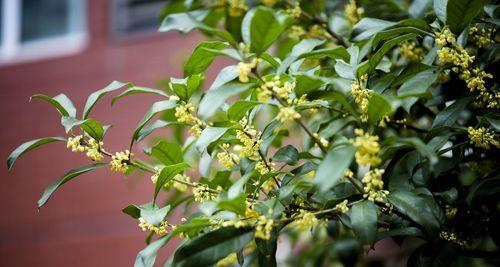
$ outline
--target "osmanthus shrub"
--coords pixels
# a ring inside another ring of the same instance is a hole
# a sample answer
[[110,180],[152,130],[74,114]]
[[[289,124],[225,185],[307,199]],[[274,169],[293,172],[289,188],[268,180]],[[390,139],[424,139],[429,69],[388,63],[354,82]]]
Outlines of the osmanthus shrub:
[[[159,250],[175,237],[183,240],[167,264],[173,266],[277,266],[332,266],[335,262],[353,266],[379,240],[390,238],[401,244],[405,239],[415,247],[407,262],[414,266],[489,264],[498,264],[500,175],[500,90],[495,71],[499,60],[498,27],[500,11],[495,1],[474,0],[286,1],[202,0],[172,0],[162,10],[160,31],[178,31],[186,33],[196,29],[211,39],[198,44],[184,64],[184,77],[170,79],[165,89],[153,89],[116,81],[90,95],[80,116],[64,93],[54,97],[38,94],[32,97],[46,101],[58,109],[67,136],[42,138],[22,144],[8,157],[8,167],[29,150],[52,142],[66,142],[69,150],[86,155],[94,163],[70,171],[47,187],[37,205],[42,206],[60,186],[82,174],[103,167],[125,174],[139,173],[154,188],[151,203],[127,205],[122,211],[138,221],[140,228],[148,233],[147,247],[138,254],[135,266],[152,266]],[[92,108],[104,95],[120,90],[111,102],[136,94],[156,94],[161,100],[151,105],[122,151],[112,152],[106,149],[105,134],[110,127],[91,116]],[[216,57],[231,58],[235,64],[222,68],[213,82],[204,86],[205,72]],[[173,134],[140,151],[135,144],[160,128],[171,128]],[[292,252],[276,261],[278,243]],[[182,221],[168,216],[177,208],[186,214]]]

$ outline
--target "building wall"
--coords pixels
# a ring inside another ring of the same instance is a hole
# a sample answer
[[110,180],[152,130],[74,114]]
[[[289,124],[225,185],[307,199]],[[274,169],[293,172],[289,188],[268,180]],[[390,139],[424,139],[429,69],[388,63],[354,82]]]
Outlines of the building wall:
[[[131,266],[137,252],[145,246],[144,241],[145,234],[137,227],[137,222],[122,213],[120,209],[131,203],[141,204],[151,200],[153,187],[147,176],[123,178],[104,169],[85,174],[64,185],[38,213],[36,206],[37,201],[46,186],[70,169],[89,164],[84,155],[67,151],[64,143],[53,143],[33,151],[21,158],[9,173],[5,167],[0,168],[0,201],[2,208],[0,219],[0,266]],[[67,57],[0,67],[0,159],[5,160],[12,150],[25,141],[48,136],[64,136],[64,131],[59,124],[60,116],[53,107],[39,100],[28,102],[30,96],[39,92],[52,96],[64,92],[72,99],[80,112],[88,95],[106,85],[113,80],[129,81],[142,86],[155,87],[155,82],[170,77],[181,77],[181,64],[201,37],[195,34],[184,37],[176,33],[116,39],[109,34],[109,1],[88,0],[88,25],[90,33],[90,43],[82,53]],[[134,96],[120,101],[111,108],[109,95],[98,104],[90,116],[114,125],[104,142],[108,151],[124,150],[129,142],[132,131],[155,97],[149,96]],[[172,249],[172,244],[163,253],[162,259],[166,257]],[[136,149],[136,154],[140,155],[141,144]],[[219,61],[213,69],[222,67]]]

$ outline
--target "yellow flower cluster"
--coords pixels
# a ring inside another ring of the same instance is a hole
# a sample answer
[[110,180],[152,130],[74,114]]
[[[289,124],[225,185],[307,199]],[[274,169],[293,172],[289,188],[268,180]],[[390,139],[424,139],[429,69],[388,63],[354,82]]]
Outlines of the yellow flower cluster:
[[316,225],[318,222],[318,220],[314,214],[308,211],[301,209],[300,211],[299,209],[299,214],[296,219],[293,223],[293,227],[300,231],[305,231]]
[[332,38],[331,34],[323,27],[317,24],[313,24],[309,29],[308,35],[313,38]]
[[91,138],[88,140],[88,144],[86,148],[87,150],[86,156],[92,160],[95,161],[102,161],[104,157],[104,156],[100,151],[100,146],[101,148],[103,146],[103,142],[97,142],[95,139]]
[[291,107],[281,107],[278,113],[276,118],[280,121],[283,122],[293,121],[293,120],[301,118],[301,115],[294,109],[296,108],[289,106]]
[[345,6],[344,12],[347,19],[351,24],[355,24],[356,23],[360,20],[364,13],[364,9],[360,7],[358,8],[355,0],[349,0],[349,3],[346,5]]
[[147,222],[144,218],[140,217],[138,226],[143,230],[141,231],[145,231],[147,230],[152,231],[159,235],[163,235],[167,233],[168,222],[166,221],[162,221],[159,226],[156,226]]
[[466,82],[467,86],[471,92],[477,92],[479,93],[474,102],[475,106],[479,107],[496,108],[500,108],[500,93],[491,91],[486,88],[484,79],[490,79],[494,77],[492,75],[483,71],[478,68],[474,68],[471,66],[475,58],[476,57],[470,55],[462,46],[458,45],[455,39],[455,35],[452,34],[449,29],[445,28],[441,33],[435,33],[436,37],[435,41],[438,45],[443,46],[437,53],[440,62],[444,64],[450,64],[454,67],[451,68],[454,73],[459,73],[462,79]]
[[301,14],[302,14],[302,10],[299,5],[295,5],[294,7],[286,9],[285,12],[293,18],[296,19],[300,18]]
[[472,41],[479,47],[481,48],[486,47],[494,42],[491,37],[493,30],[492,28],[486,29],[480,29],[475,26],[473,26],[469,28],[468,34],[468,38]]
[[399,45],[399,51],[403,57],[404,57],[411,61],[419,61],[423,60],[424,56],[424,52],[423,48],[418,46],[415,42],[411,41],[407,42],[402,43],[404,44]]
[[445,240],[456,244],[464,248],[468,248],[468,249],[472,248],[472,246],[471,242],[461,239],[460,240],[454,232],[450,233],[445,231],[441,231],[443,232],[440,232],[439,237]]
[[276,165],[272,162],[271,162],[267,164],[263,161],[258,161],[255,167],[255,170],[261,174],[261,175],[265,175],[271,172],[274,172],[275,170],[274,166]]
[[490,149],[491,145],[495,147],[500,148],[500,143],[499,138],[493,131],[489,129],[484,127],[475,128],[471,127],[468,127],[468,136],[470,140],[470,141],[474,146],[485,149]]
[[445,208],[445,214],[448,219],[453,219],[455,216],[457,212],[457,208],[455,207],[449,206],[451,205],[446,205]]
[[243,15],[243,14],[248,8],[245,2],[245,0],[228,0],[230,1],[230,5],[228,11],[229,16],[233,17],[237,17]]
[[356,162],[360,165],[364,166],[368,165],[372,166],[376,166],[381,163],[381,159],[377,156],[380,150],[379,142],[378,144],[379,137],[366,133],[361,129],[355,129],[354,132],[357,136],[354,140],[351,141],[354,146],[359,147],[355,154]]
[[83,137],[82,135],[80,135],[73,137],[69,137],[67,143],[67,148],[71,148],[73,152],[81,152],[85,151],[85,147],[82,145]]
[[181,105],[175,108],[175,117],[177,118],[178,122],[183,123],[190,124],[191,126],[190,131],[189,129],[189,134],[196,138],[198,138],[201,134],[202,130],[205,125],[200,119],[192,114],[196,111],[195,106],[191,103],[186,103],[188,104]]
[[128,150],[123,151],[125,152],[116,152],[112,157],[112,159],[110,163],[111,169],[113,171],[124,173],[128,170],[128,163],[130,159],[130,157],[134,155]]
[[258,217],[257,224],[255,228],[255,238],[261,238],[259,239],[269,240],[271,235],[271,231],[272,231],[274,225],[274,221],[273,219],[269,219],[262,215]]
[[274,5],[277,1],[278,0],[261,0],[261,2],[265,5],[270,6]]
[[362,112],[361,118],[360,116],[361,121],[365,122],[368,120],[367,111],[368,113],[369,100],[371,96],[372,90],[366,88],[365,85],[367,81],[367,76],[366,74],[362,76],[361,76],[359,80],[354,80],[351,84],[350,88],[350,92],[353,97],[355,102],[359,107],[361,114]]
[[335,206],[335,209],[340,212],[343,213],[347,213],[349,210],[348,204],[348,200],[345,200]]
[[371,201],[383,202],[386,198],[390,191],[383,190],[384,183],[382,179],[382,176],[385,170],[381,169],[374,169],[366,173],[362,180],[364,185],[364,189],[365,193],[363,197]]
[[257,65],[261,60],[257,58],[253,58],[251,62],[247,63],[243,62],[239,62],[237,66],[237,72],[239,76],[239,80],[240,82],[245,83],[249,82],[249,74],[251,73],[252,69],[256,67]]
[[235,253],[231,253],[226,257],[218,261],[216,264],[217,267],[228,267],[232,266],[237,263],[238,259],[237,258],[237,254]]
[[217,153],[217,155],[216,155],[219,162],[228,169],[231,169],[239,160],[238,156],[235,154],[228,151],[230,145],[226,143],[221,146],[223,150],[223,151]]
[[329,141],[322,137],[317,133],[313,133],[313,137],[317,140],[318,140],[322,147],[326,149],[329,145]]
[[289,38],[293,40],[300,40],[308,35],[307,34],[307,33],[302,26],[294,25],[290,27],[287,32]]
[[264,142],[260,139],[262,132],[256,130],[253,126],[249,124],[247,118],[245,117],[240,120],[239,124],[244,128],[236,131],[236,137],[244,146],[235,146],[234,150],[240,153],[240,158],[247,157],[254,160],[259,158],[259,146]]
[[217,194],[211,191],[210,190],[208,186],[204,184],[199,184],[193,188],[193,190],[194,200],[197,202],[203,202],[207,200],[214,200],[217,198]]

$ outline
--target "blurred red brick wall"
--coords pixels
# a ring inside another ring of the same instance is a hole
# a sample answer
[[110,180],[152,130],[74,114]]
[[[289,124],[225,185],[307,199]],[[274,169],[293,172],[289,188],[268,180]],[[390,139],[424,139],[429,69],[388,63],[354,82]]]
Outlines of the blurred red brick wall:
[[[0,168],[0,201],[2,208],[0,219],[0,266],[131,266],[138,251],[144,247],[144,234],[137,226],[137,222],[120,212],[129,203],[141,204],[150,201],[153,187],[147,176],[142,181],[124,178],[105,169],[85,174],[66,184],[55,193],[47,205],[37,212],[36,202],[47,185],[70,169],[89,164],[84,155],[67,151],[64,143],[53,143],[25,155],[19,159],[12,171],[7,172],[6,167]],[[0,159],[5,160],[11,151],[25,141],[48,136],[64,136],[64,131],[59,124],[60,116],[53,107],[42,101],[27,102],[30,96],[39,92],[52,96],[64,92],[72,99],[77,108],[81,111],[88,94],[107,85],[111,80],[130,81],[138,85],[153,87],[159,80],[170,77],[181,77],[181,64],[200,39],[200,35],[181,36],[175,33],[136,38],[114,39],[109,34],[109,10],[108,1],[88,0],[88,26],[90,34],[90,43],[83,53],[67,57],[16,65],[0,66]],[[109,104],[112,97],[108,96],[98,103],[91,116],[114,126],[106,137],[105,144],[108,151],[123,150],[127,146],[132,130],[155,98],[150,96],[135,96],[119,101],[112,109]],[[220,61],[213,69],[221,68]]]

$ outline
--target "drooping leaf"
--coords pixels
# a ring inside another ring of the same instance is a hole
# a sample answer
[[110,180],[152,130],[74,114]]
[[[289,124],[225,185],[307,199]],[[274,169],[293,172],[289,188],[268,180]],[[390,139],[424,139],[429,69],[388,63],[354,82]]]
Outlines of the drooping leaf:
[[99,90],[95,92],[90,95],[89,96],[85,104],[85,105],[82,118],[85,119],[87,118],[90,112],[98,100],[106,94],[113,91],[117,90],[125,86],[131,86],[131,84],[129,83],[124,83],[116,81],[114,81],[104,88]]
[[203,79],[205,78],[203,73],[198,73],[200,74],[194,74],[188,77],[183,79],[171,78],[170,81],[169,86],[172,91],[174,91],[177,96],[182,100],[186,102],[188,102],[191,97],[198,88],[200,85]]
[[174,255],[172,266],[175,267],[184,267],[209,266],[215,263],[219,260],[234,252],[240,252],[253,238],[253,228],[244,228],[224,227],[201,235],[186,242],[178,248]]
[[484,6],[491,1],[485,0],[434,0],[434,10],[437,16],[445,25],[449,26],[450,30],[457,35],[460,34],[463,29],[468,26],[474,17],[481,11]]
[[159,95],[164,97],[168,97],[168,96],[165,92],[161,90],[143,87],[135,86],[131,87],[131,88],[126,90],[117,96],[112,99],[111,103],[112,105],[118,100],[126,96],[134,94],[154,94]]
[[62,185],[67,182],[80,175],[87,172],[107,165],[106,163],[96,163],[91,165],[90,165],[71,170],[63,176],[46,187],[46,188],[42,196],[38,201],[37,204],[39,208],[45,204],[49,199],[54,192]]
[[371,244],[375,241],[377,233],[377,209],[376,205],[372,202],[367,200],[357,203],[351,207],[349,215],[351,221],[351,225],[355,234],[357,238],[361,244]]
[[226,133],[229,128],[225,127],[206,127],[202,132],[200,136],[197,140],[196,143],[196,147],[199,152],[203,152],[210,144],[216,141]]
[[166,165],[171,165],[181,163],[183,162],[183,155],[181,147],[177,144],[170,142],[166,140],[161,140],[152,147],[150,153],[151,155],[162,163]]
[[141,120],[135,130],[132,136],[132,140],[136,140],[138,139],[138,135],[141,130],[150,119],[155,115],[159,113],[175,107],[176,103],[172,101],[168,100],[164,100],[164,101],[155,102],[150,108]]
[[428,94],[428,90],[431,86],[437,79],[438,75],[435,71],[431,70],[427,70],[419,73],[414,76],[401,85],[397,93],[398,97],[407,97],[411,96],[420,97],[424,96]]
[[191,167],[186,163],[182,162],[177,164],[169,165],[163,168],[159,174],[157,180],[154,193],[153,202],[155,202],[158,194],[160,190],[164,187],[164,185],[174,178],[174,176],[182,172],[188,168]]
[[245,116],[246,112],[250,110],[261,103],[257,101],[241,100],[237,101],[231,105],[227,111],[228,119],[232,121],[238,121],[243,117]]
[[233,80],[239,76],[237,70],[237,66],[235,65],[231,65],[223,68],[219,73],[212,84],[209,89],[210,90],[217,88]]
[[82,122],[80,126],[89,136],[98,141],[100,141],[103,139],[104,133],[105,132],[102,124],[98,121],[91,119],[87,119]]
[[251,88],[254,85],[250,83],[248,84],[226,84],[208,91],[201,101],[199,106],[198,115],[203,118],[207,118],[213,115],[218,108],[225,102],[227,98],[242,93]]
[[71,100],[64,94],[60,94],[51,98],[51,97],[48,96],[43,94],[36,94],[30,97],[30,101],[33,99],[41,99],[46,101],[54,106],[59,112],[62,116],[76,117],[76,109],[73,104]]
[[227,43],[219,41],[204,41],[198,44],[184,66],[184,76],[190,76],[194,74],[198,74],[204,71],[212,62],[216,56],[216,55],[205,50],[202,48],[206,48],[220,50],[225,48],[229,45]]
[[298,151],[295,147],[291,145],[287,145],[287,146],[281,148],[274,154],[273,159],[274,161],[279,162],[284,162],[290,165],[294,165],[297,164],[298,160]]
[[469,97],[464,97],[458,100],[444,109],[444,110],[437,114],[437,115],[433,122],[432,127],[433,128],[435,128],[441,126],[450,126],[454,124],[456,120],[460,117],[461,113],[466,107],[470,102],[472,100],[472,96],[467,96]]
[[389,102],[383,95],[379,94],[373,92],[370,97],[369,101],[368,110],[368,119],[371,124],[376,125],[385,116],[392,111],[392,108],[390,103]]
[[175,236],[173,233],[168,233],[168,234],[159,238],[153,242],[148,245],[147,247],[140,251],[136,257],[134,264],[134,267],[153,267],[154,264],[159,250],[169,242],[171,238]]
[[17,159],[25,153],[30,151],[33,149],[45,144],[58,141],[66,142],[67,140],[66,138],[58,137],[47,137],[45,138],[38,139],[30,141],[29,141],[23,144],[18,147],[11,153],[7,159],[7,166],[9,170],[11,169]]
[[339,183],[340,179],[345,171],[349,166],[352,161],[357,148],[350,146],[340,146],[330,150],[324,159],[319,166],[315,177],[313,183],[317,186],[320,191],[325,192],[329,190],[334,186]]

